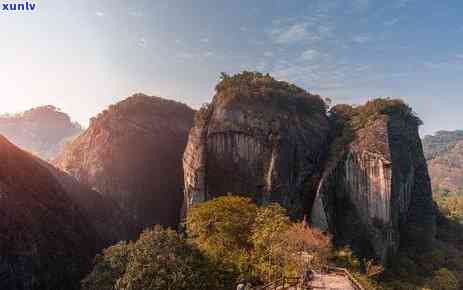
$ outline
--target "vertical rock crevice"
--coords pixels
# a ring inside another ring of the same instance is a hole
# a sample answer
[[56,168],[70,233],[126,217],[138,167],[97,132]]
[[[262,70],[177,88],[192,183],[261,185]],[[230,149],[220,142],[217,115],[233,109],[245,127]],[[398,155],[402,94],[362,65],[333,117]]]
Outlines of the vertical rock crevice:
[[[195,127],[191,130],[188,144],[184,156],[185,192],[186,209],[199,202],[230,193],[251,197],[260,204],[278,202],[288,209],[291,215],[300,218],[304,213],[304,203],[307,193],[307,183],[319,170],[320,162],[327,139],[329,130],[328,120],[325,114],[325,105],[319,96],[312,95],[299,88],[275,80],[270,77],[252,73],[243,74],[223,80],[212,103],[197,113]],[[226,86],[229,81],[232,86]]]
[[[350,245],[364,255],[374,257],[385,263],[401,246],[406,247],[408,241],[420,239],[424,245],[423,235],[429,242],[434,237],[435,229],[431,187],[419,136],[417,122],[408,115],[394,113],[388,114],[376,108],[375,116],[366,121],[367,125],[353,130],[350,126],[358,120],[361,113],[383,101],[377,99],[358,109],[359,113],[354,112],[346,123],[347,129],[352,130],[352,136],[341,151],[338,147],[338,156],[326,166],[318,188],[315,202],[311,214],[312,224],[322,229],[334,232],[336,243]],[[332,146],[339,146],[339,140],[343,136],[339,136],[333,141]],[[399,106],[405,106],[402,102]]]
[[217,88],[217,92],[211,104],[197,113],[195,126],[190,132],[188,146],[184,155],[185,193],[185,210],[197,203],[230,193],[251,197],[259,203],[279,202],[295,220],[309,217],[310,224],[332,233],[337,244],[347,244],[360,251],[362,255],[377,258],[385,264],[389,256],[397,252],[403,240],[418,228],[432,236],[434,216],[429,178],[418,132],[419,120],[408,106],[399,100],[377,99],[355,108],[346,105],[336,106],[327,115],[322,99],[292,85],[259,74],[246,72],[232,77],[225,76]]

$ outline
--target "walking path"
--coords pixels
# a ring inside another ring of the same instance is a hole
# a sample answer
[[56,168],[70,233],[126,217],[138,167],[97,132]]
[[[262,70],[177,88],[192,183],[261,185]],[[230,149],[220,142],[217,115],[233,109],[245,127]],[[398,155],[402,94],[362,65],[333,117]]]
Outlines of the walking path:
[[330,271],[322,273],[314,273],[308,285],[302,288],[295,285],[300,285],[300,278],[283,278],[279,280],[269,284],[265,286],[256,288],[260,290],[326,290],[364,290],[362,286],[358,282],[346,269],[340,268],[331,268]]
[[314,279],[310,282],[309,286],[313,289],[320,289],[341,290],[357,290],[352,284],[349,278],[344,275],[341,275],[337,273],[331,273],[329,274],[315,274]]

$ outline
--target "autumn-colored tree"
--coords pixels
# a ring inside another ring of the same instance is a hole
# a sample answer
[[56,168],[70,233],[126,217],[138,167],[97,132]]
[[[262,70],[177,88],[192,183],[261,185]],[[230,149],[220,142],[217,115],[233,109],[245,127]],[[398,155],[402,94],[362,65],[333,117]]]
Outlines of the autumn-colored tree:
[[301,224],[293,224],[282,207],[276,204],[258,207],[248,198],[232,196],[225,196],[198,205],[192,208],[188,215],[187,221],[188,233],[193,242],[216,262],[221,262],[225,264],[225,269],[236,279],[243,278],[256,281],[269,282],[284,274],[290,275],[299,274],[307,265],[302,263],[301,256],[311,256],[311,262],[315,265],[321,265],[325,259],[330,247],[330,240],[318,230],[306,228]]
[[304,270],[311,269],[320,269],[327,265],[331,247],[331,241],[329,237],[317,229],[308,227],[302,223],[296,223],[291,226],[285,234],[285,253],[287,253],[287,259],[295,265],[296,270],[300,275]]

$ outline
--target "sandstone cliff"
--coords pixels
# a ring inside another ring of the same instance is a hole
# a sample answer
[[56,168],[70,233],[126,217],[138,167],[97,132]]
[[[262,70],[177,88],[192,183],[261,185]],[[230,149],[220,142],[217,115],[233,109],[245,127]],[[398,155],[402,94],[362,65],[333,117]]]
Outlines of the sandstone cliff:
[[137,94],[111,107],[91,120],[90,127],[73,142],[69,145],[54,163],[57,167],[76,178],[80,182],[86,185],[117,202],[120,207],[129,214],[142,228],[155,224],[174,226],[178,223],[180,210],[183,198],[182,154],[185,148],[189,130],[192,126],[194,111],[183,104],[155,97],[149,97],[141,94]]
[[312,95],[293,85],[275,80],[267,75],[246,72],[232,77],[223,74],[212,103],[204,107],[197,113],[195,125],[191,131],[184,157],[185,191],[185,210],[197,203],[228,193],[250,196],[259,203],[278,202],[288,209],[292,216],[299,219],[309,215],[311,223],[334,234],[335,241],[339,244],[349,244],[366,256],[375,257],[385,262],[390,254],[394,254],[401,245],[406,246],[406,242],[418,238],[423,246],[434,237],[434,208],[429,177],[418,130],[420,121],[408,106],[399,100],[379,99],[355,108],[345,105],[337,106],[327,114],[324,103],[319,96]]
[[310,94],[297,87],[261,74],[245,73],[231,77],[224,75],[222,81],[217,87],[217,92],[211,104],[197,112],[195,127],[191,130],[188,145],[184,155],[185,193],[186,209],[196,203],[229,193],[251,196],[259,203],[278,202],[288,208],[293,216],[301,216],[310,202],[307,194],[312,186],[311,181],[316,178],[319,171],[321,157],[328,140],[329,124],[325,112],[325,104],[319,96]]
[[[401,244],[405,246],[419,235],[421,245],[425,246],[427,240],[432,239],[435,231],[434,210],[430,181],[418,131],[419,121],[408,106],[397,100],[384,100],[378,99],[351,110],[349,118],[344,121],[343,135],[334,140],[332,146],[339,146],[339,138],[345,147],[337,147],[337,155],[329,157],[318,190],[312,213],[312,222],[319,227],[335,232],[335,239],[339,244],[346,243],[352,245],[363,253],[386,261],[388,256],[396,252]],[[335,106],[330,117],[336,118],[338,113]],[[346,131],[350,132],[350,138],[346,138]]]
[[68,115],[62,112],[54,106],[42,106],[14,115],[6,115],[0,116],[0,134],[2,134],[16,145],[24,149],[37,155],[46,160],[52,159],[57,156],[62,149],[66,142],[78,135],[82,130],[79,124],[72,122]]
[[79,289],[79,281],[89,269],[94,255],[102,245],[93,227],[81,213],[79,208],[71,201],[63,188],[46,167],[29,154],[17,148],[0,135],[0,289],[17,290],[48,289],[52,290]]

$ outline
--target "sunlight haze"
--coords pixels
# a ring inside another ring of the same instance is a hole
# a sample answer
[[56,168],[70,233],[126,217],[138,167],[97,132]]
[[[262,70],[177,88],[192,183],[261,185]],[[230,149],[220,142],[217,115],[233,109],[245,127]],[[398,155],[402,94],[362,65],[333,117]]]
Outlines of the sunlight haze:
[[59,107],[80,123],[87,125],[88,119],[108,106],[136,92],[176,99],[196,108],[210,100],[221,71],[232,73],[244,70],[257,70],[294,83],[310,91],[333,99],[335,103],[361,103],[370,97],[383,96],[403,97],[425,122],[421,133],[430,133],[440,129],[457,129],[463,121],[463,116],[456,111],[461,105],[463,54],[463,21],[461,17],[462,1],[401,0],[383,1],[367,0],[339,1],[246,1],[120,1],[66,1],[38,0],[36,12],[0,14],[3,41],[0,47],[0,85],[2,89],[2,105],[0,112],[16,112],[40,105],[51,104]]

